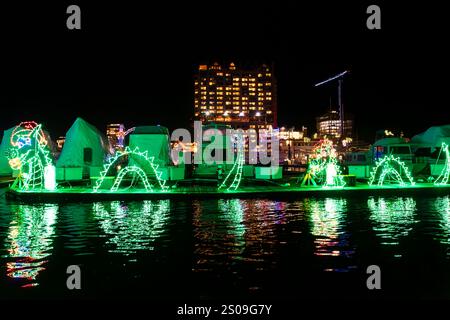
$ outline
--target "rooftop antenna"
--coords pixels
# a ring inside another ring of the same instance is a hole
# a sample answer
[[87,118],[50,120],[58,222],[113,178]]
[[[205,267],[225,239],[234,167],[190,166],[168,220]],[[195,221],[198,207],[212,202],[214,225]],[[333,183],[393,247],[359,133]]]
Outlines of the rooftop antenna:
[[344,107],[342,101],[342,91],[344,76],[350,72],[347,70],[345,71],[340,73],[328,79],[318,83],[314,85],[314,87],[318,87],[332,81],[337,80],[338,82],[338,99],[339,111],[340,127],[340,131],[341,139],[343,139],[344,135]]

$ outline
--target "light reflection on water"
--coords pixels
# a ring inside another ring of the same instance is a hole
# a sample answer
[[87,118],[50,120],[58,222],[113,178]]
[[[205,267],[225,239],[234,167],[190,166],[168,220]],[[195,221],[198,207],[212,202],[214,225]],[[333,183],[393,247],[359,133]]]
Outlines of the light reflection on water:
[[311,199],[305,201],[305,208],[310,214],[312,229],[311,227],[311,232],[315,237],[314,243],[316,247],[315,254],[319,256],[338,256],[341,254],[340,245],[340,240],[341,236],[344,232],[341,227],[347,203],[345,199],[334,199],[328,198],[323,201]]
[[[401,239],[402,239],[408,236],[417,220],[415,220],[416,206],[416,201],[412,198],[384,198],[380,197],[376,199],[372,197],[368,199],[368,207],[371,213],[370,218],[374,224],[373,229],[377,235],[382,239],[382,244],[385,245],[398,246]],[[398,252],[395,256],[399,257],[402,255]]]
[[[439,224],[439,230],[435,233],[435,237],[439,239],[442,244],[450,245],[450,196],[440,197],[435,200],[435,209],[439,214],[438,218]],[[447,255],[450,255],[450,250],[447,248]]]
[[47,205],[15,205],[11,206],[13,217],[10,223],[8,233],[4,243],[7,254],[2,256],[6,261],[6,273],[8,277],[27,280],[28,283],[22,285],[23,287],[34,286],[38,285],[36,278],[41,271],[45,270],[45,266],[53,248],[53,243],[54,227],[57,217],[58,209],[58,205],[52,204]]
[[[59,270],[60,265],[67,266],[66,261],[75,262],[81,257],[85,269],[103,266],[106,280],[116,275],[108,274],[108,268],[129,272],[133,276],[158,271],[158,277],[163,285],[170,280],[169,271],[184,267],[183,277],[192,277],[194,283],[198,283],[200,293],[207,294],[213,292],[216,281],[221,281],[233,288],[242,286],[259,293],[267,288],[266,278],[282,276],[286,279],[293,279],[292,283],[302,283],[300,270],[331,274],[351,274],[367,266],[367,261],[361,261],[366,257],[379,261],[398,261],[397,257],[405,256],[415,250],[408,241],[413,240],[419,243],[433,241],[440,249],[435,260],[441,264],[448,259],[450,244],[450,196],[435,198],[388,197],[339,198],[309,198],[290,201],[227,199],[180,201],[175,200],[52,204],[23,205],[0,199],[0,280],[0,295],[3,283],[9,286],[36,286],[49,277],[42,277],[54,269],[65,275],[65,270]],[[128,271],[129,261],[142,262],[133,264],[133,271]],[[155,278],[149,275],[151,286]],[[290,285],[289,280],[279,287]]]
[[117,201],[110,202],[108,206],[100,202],[93,203],[92,208],[94,215],[103,231],[109,238],[106,243],[109,252],[114,253],[120,253],[126,255],[131,255],[139,250],[154,250],[153,242],[164,230],[165,225],[169,216],[170,206],[170,200],[152,201],[145,200],[141,202],[134,202],[127,204]]

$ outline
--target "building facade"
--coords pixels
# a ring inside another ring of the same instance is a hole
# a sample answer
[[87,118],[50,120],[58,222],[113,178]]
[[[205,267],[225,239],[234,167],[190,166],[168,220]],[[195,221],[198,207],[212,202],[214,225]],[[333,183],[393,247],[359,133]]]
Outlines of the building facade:
[[200,65],[194,81],[194,110],[195,120],[199,120],[205,123],[221,123],[229,125],[233,128],[240,128],[269,129],[277,127],[277,106],[276,83],[272,68],[266,65],[262,65],[251,70],[238,68],[233,62],[225,67],[216,62],[211,65]]
[[331,110],[323,115],[316,118],[316,126],[317,132],[320,137],[326,137],[330,139],[351,138],[353,129],[353,120],[350,115],[346,115],[343,122],[343,137],[341,137],[341,122],[339,112],[335,110]]

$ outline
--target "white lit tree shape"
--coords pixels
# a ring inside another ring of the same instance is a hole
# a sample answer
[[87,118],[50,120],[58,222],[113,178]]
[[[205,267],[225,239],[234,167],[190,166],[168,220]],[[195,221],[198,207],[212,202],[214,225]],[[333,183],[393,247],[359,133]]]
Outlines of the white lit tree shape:
[[309,158],[308,167],[302,182],[301,186],[322,184],[325,187],[342,187],[346,184],[341,175],[341,171],[337,159],[337,153],[332,141],[327,139],[324,139],[317,144]]

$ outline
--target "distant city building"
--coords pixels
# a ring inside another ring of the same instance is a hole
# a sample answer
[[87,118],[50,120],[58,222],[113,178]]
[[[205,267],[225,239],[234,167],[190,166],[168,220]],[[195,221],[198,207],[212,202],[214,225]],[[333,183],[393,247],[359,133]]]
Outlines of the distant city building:
[[313,140],[307,136],[307,127],[302,127],[300,131],[293,128],[287,129],[283,127],[279,129],[280,156],[280,162],[286,164],[295,165],[302,164],[306,164],[308,160],[308,157],[317,141]]
[[[320,137],[326,137],[330,139],[337,139],[341,138],[341,121],[339,116],[339,112],[335,110],[331,110],[325,114],[321,116],[316,118],[317,131]],[[350,115],[345,115],[343,123],[343,130],[344,138],[351,138],[353,129],[353,120]]]
[[108,124],[107,127],[107,131],[106,133],[108,140],[113,148],[116,150],[122,150],[124,146],[125,128],[123,124]]
[[277,106],[276,83],[272,68],[266,65],[261,66],[250,70],[246,69],[237,68],[235,64],[231,63],[227,66],[223,66],[217,63],[210,65],[200,65],[194,84],[194,105],[195,119],[200,120],[205,123],[223,123],[229,125],[234,128],[241,128],[268,129],[277,127]]
[[64,136],[60,136],[56,141],[57,145],[57,150],[60,151],[61,151],[64,145],[66,138]]

